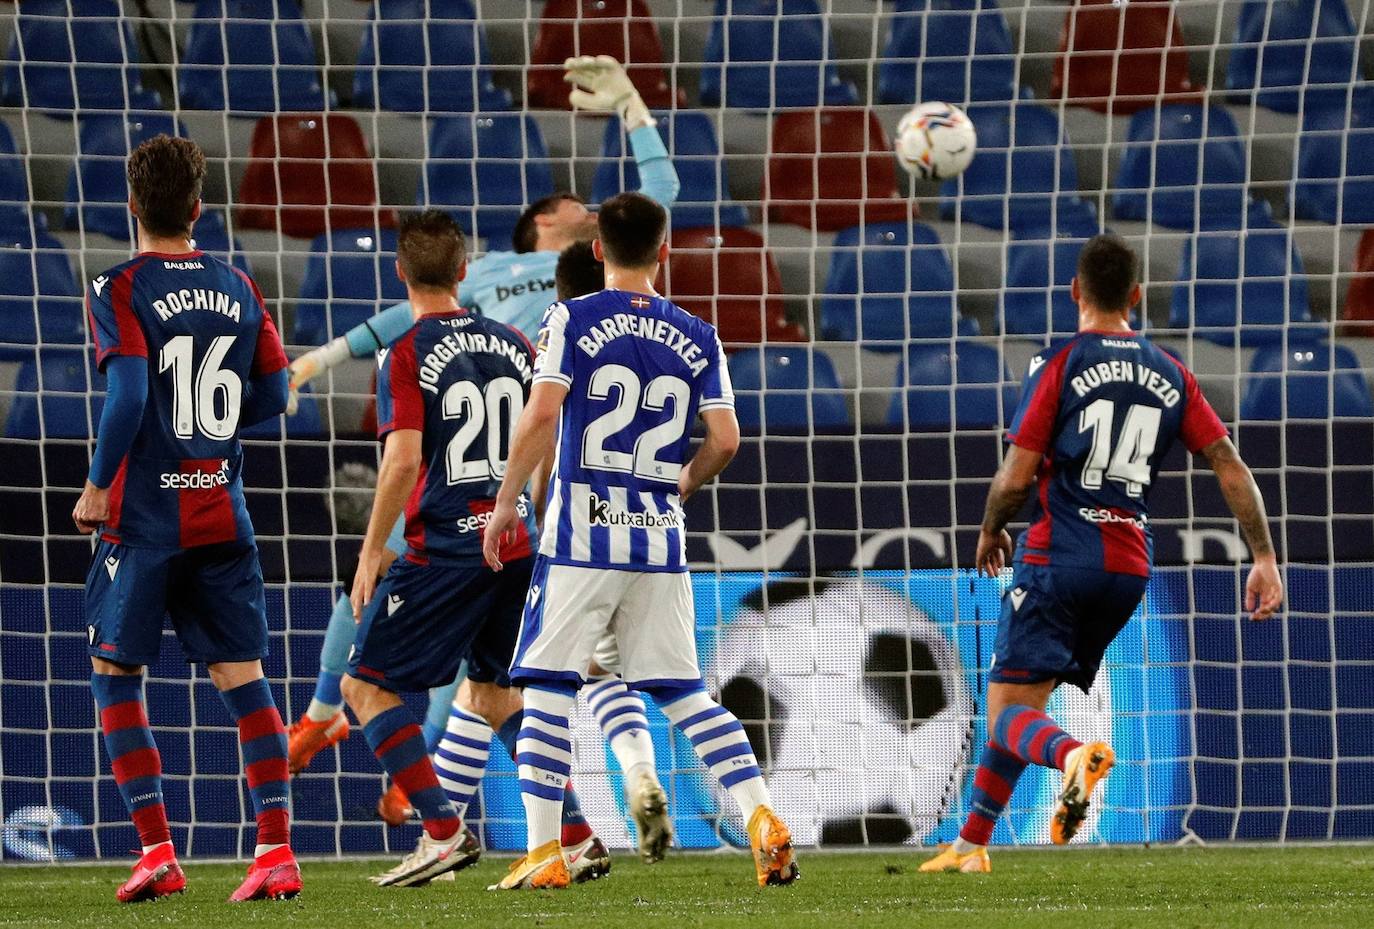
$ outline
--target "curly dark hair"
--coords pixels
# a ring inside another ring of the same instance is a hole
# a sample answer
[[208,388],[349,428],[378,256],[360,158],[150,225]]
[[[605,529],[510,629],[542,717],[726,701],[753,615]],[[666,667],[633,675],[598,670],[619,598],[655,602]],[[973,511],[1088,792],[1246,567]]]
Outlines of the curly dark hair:
[[200,197],[207,169],[204,154],[196,143],[188,139],[160,134],[141,143],[128,157],[126,170],[129,187],[142,226],[151,234],[158,237],[190,236],[196,204]]

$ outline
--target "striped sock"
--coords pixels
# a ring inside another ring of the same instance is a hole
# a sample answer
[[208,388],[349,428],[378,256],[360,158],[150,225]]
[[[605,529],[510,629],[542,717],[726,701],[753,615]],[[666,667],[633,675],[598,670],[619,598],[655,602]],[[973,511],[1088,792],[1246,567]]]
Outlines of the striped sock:
[[[564,787],[562,810],[560,816],[561,825],[560,834],[560,843],[565,847],[574,847],[595,834],[581,811],[580,801],[569,778]],[[512,760],[518,760],[518,741],[523,722],[523,713],[516,713],[509,717],[495,734],[507,749]]]
[[[959,835],[962,842],[972,846],[985,846],[989,844],[996,822],[1009,801],[1018,779],[1026,767],[1026,762],[988,742],[982,751],[974,779],[968,818]],[[956,851],[967,853],[970,849],[956,846]]]
[[454,704],[451,707],[447,727],[432,758],[439,783],[454,806],[460,819],[464,819],[468,807],[477,792],[488,762],[493,732],[485,721]]
[[517,758],[519,781],[527,818],[527,848],[532,851],[551,841],[559,840],[565,789],[570,772],[571,756],[570,730],[568,718],[576,696],[572,689],[546,690],[541,687],[529,686],[524,689],[524,707],[517,745]]
[[142,698],[142,675],[111,675],[92,673],[91,678],[92,689],[99,713],[101,727],[116,783],[145,849],[171,840],[161,785],[161,760],[149,726]]
[[688,737],[701,760],[736,801],[746,822],[759,805],[771,806],[771,800],[755,756],[741,724],[731,712],[712,700],[701,685],[684,693],[680,689],[663,693],[663,699],[656,699],[667,717]]
[[622,771],[627,774],[644,765],[651,773],[655,768],[654,746],[648,728],[645,706],[641,694],[628,688],[617,675],[606,675],[592,680],[585,690],[588,705],[597,721]]
[[409,710],[401,704],[378,714],[364,726],[364,736],[385,770],[405,794],[412,806],[420,813],[426,833],[437,841],[450,838],[460,829],[460,820],[453,806],[439,784],[433,765],[427,755],[420,730]]
[[426,716],[421,725],[422,733],[428,754],[434,755],[450,719],[450,714],[459,684],[459,678],[449,684],[430,689]]
[[1045,712],[1022,705],[1013,705],[1003,709],[996,721],[991,742],[1025,762],[1063,770],[1067,754],[1082,744],[1067,734]]
[[237,726],[244,768],[257,820],[257,842],[259,846],[285,845],[290,843],[289,798],[286,731],[266,680],[261,678],[219,693]]

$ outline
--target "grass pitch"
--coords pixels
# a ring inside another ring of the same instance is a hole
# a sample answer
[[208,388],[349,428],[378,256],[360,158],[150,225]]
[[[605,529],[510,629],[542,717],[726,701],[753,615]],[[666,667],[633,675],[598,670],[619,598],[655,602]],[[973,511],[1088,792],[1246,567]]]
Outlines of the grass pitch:
[[379,889],[365,881],[383,862],[307,862],[303,867],[306,889],[299,899],[285,903],[229,905],[223,901],[242,877],[244,865],[186,863],[189,885],[186,894],[152,904],[119,906],[112,893],[128,869],[116,867],[0,867],[0,926],[209,927],[273,926],[348,929],[383,927],[629,927],[651,929],[696,926],[774,929],[938,926],[1011,927],[1018,929],[1071,925],[1149,927],[1363,927],[1374,926],[1374,846],[1294,848],[1080,849],[1065,851],[993,851],[993,875],[922,875],[915,871],[924,854],[912,851],[801,854],[802,879],[791,887],[762,889],[754,885],[751,862],[742,855],[678,854],[653,867],[642,866],[627,853],[618,855],[609,878],[561,892],[495,894],[483,889],[503,874],[510,860],[490,856],[452,882],[416,889]]

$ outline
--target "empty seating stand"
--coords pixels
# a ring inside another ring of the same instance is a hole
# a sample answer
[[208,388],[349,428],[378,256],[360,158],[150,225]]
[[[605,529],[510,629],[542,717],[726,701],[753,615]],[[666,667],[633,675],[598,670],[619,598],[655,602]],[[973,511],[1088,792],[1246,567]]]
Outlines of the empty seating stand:
[[644,0],[547,0],[532,51],[527,83],[531,107],[569,108],[568,94],[569,86],[563,79],[565,59],[578,55],[608,55],[625,64],[632,81],[649,107],[664,108],[686,106],[685,92],[670,86],[664,62],[664,51],[653,16]]
[[963,105],[971,102],[1008,101],[1018,96],[1016,53],[1004,17],[995,0],[897,0],[892,11],[892,25],[878,66],[878,97],[883,103],[908,104],[924,101],[939,101]]
[[897,388],[890,405],[888,418],[889,426],[916,431],[998,428],[1010,420],[1016,400],[1010,377],[995,347],[972,343],[960,343],[954,347],[947,345],[916,344],[908,347],[903,362],[898,366]]
[[1240,416],[1243,420],[1366,418],[1374,417],[1374,402],[1359,360],[1349,348],[1326,342],[1312,344],[1258,349],[1252,362],[1241,403]]
[[829,30],[817,0],[717,0],[705,51],[700,90],[703,105],[766,109],[776,107],[811,107],[823,105],[853,105],[859,100],[854,84],[841,80],[832,58]]
[[1059,55],[1055,62],[1050,96],[1113,115],[1126,115],[1161,102],[1201,102],[1189,79],[1188,52],[1173,0],[1134,0],[1127,5],[1115,0],[1080,0],[1067,11]]
[[406,299],[406,289],[395,273],[397,239],[395,230],[356,229],[340,231],[320,236],[312,243],[311,252],[296,308],[293,341],[297,344],[319,344],[340,335],[391,305]]
[[35,240],[26,229],[0,233],[0,360],[20,360],[31,356],[35,344],[82,344],[86,337],[81,288],[77,283],[66,251],[62,244],[50,235],[40,232]]
[[133,241],[135,224],[127,206],[129,194],[126,171],[126,160],[129,153],[145,140],[163,133],[187,138],[188,130],[168,114],[158,113],[121,115],[113,114],[90,115],[81,120],[78,141],[78,156],[68,180],[64,225],[69,229],[102,234],[123,241]]
[[805,330],[788,320],[782,296],[781,278],[777,265],[758,234],[749,229],[725,228],[721,229],[673,229],[671,237],[672,250],[664,272],[664,285],[660,290],[673,301],[715,325],[728,351],[733,346],[766,342],[793,342],[806,340]]
[[735,407],[741,426],[750,430],[809,433],[847,430],[852,424],[844,394],[830,358],[825,354],[806,347],[773,345],[738,349],[730,359],[730,375],[736,398]]
[[1358,30],[1345,0],[1247,0],[1241,8],[1227,66],[1226,85],[1238,102],[1249,103],[1252,98],[1258,105],[1282,112],[1297,113],[1305,96],[1322,95],[1328,90],[1320,85],[1342,85],[1360,79],[1357,60]]
[[1300,218],[1340,224],[1374,224],[1374,85],[1360,85],[1321,96],[1309,95],[1299,137],[1293,196],[1295,215]]
[[326,98],[312,41],[296,0],[197,0],[178,70],[179,105],[189,109],[220,110],[249,113],[315,112],[325,108]]

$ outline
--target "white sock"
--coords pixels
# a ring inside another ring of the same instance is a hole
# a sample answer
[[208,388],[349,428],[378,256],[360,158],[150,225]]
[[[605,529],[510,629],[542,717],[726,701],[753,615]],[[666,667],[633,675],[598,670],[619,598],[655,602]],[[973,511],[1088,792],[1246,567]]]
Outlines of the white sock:
[[737,803],[746,823],[758,806],[771,806],[770,795],[742,726],[734,715],[714,701],[703,691],[696,691],[660,708],[668,717],[690,740],[696,753]]
[[961,836],[956,838],[951,847],[956,854],[964,855],[985,847],[968,841]]
[[306,711],[306,717],[315,722],[324,722],[333,718],[340,711],[341,706],[324,703],[313,697]]
[[635,770],[643,768],[656,780],[654,747],[647,723],[647,718],[643,699],[637,692],[630,690],[617,675],[605,675],[593,680],[584,690],[588,704],[623,772],[641,777],[645,772]]
[[527,849],[531,851],[560,838],[563,798],[570,772],[571,754],[569,715],[575,700],[575,694],[528,687],[523,692],[524,711],[517,739],[517,759],[518,773],[527,821]]
[[165,845],[169,846],[173,844],[169,839],[168,841],[142,846],[142,854],[146,855],[155,849]]
[[260,858],[265,855],[280,848],[284,847],[284,843],[276,844],[256,844],[254,854],[255,859]]

